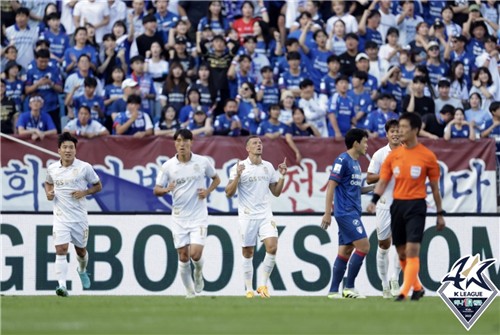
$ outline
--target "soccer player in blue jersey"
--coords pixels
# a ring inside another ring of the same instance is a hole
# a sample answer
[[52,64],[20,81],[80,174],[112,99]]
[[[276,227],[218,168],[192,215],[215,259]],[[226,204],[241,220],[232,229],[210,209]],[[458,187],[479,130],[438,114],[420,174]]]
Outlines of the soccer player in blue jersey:
[[[327,188],[325,207],[325,213],[322,219],[321,227],[326,230],[331,225],[332,203],[334,199],[334,216],[339,228],[339,241],[338,254],[333,265],[331,286],[328,295],[329,299],[354,298],[366,298],[356,290],[354,283],[357,276],[370,247],[366,232],[361,221],[361,194],[372,190],[373,186],[362,188],[362,173],[358,158],[366,153],[368,145],[368,132],[355,128],[348,131],[345,137],[347,151],[338,156],[333,164]],[[343,291],[339,293],[339,287],[348,266],[348,274]]]

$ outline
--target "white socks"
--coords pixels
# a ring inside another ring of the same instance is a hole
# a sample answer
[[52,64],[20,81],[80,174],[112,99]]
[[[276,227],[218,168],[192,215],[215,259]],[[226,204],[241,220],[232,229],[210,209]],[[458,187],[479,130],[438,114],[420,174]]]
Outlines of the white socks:
[[76,258],[78,262],[79,266],[78,271],[81,273],[85,272],[88,262],[88,253],[87,251],[84,257],[81,257],[77,255]]
[[389,286],[388,277],[389,255],[389,249],[383,249],[379,246],[378,245],[376,258],[377,260],[377,269],[382,282],[382,287],[384,288],[388,288]]
[[253,283],[252,285],[253,277],[253,257],[251,258],[247,258],[243,257],[243,272],[244,280],[246,291],[253,291]]
[[56,276],[60,287],[66,287],[67,275],[68,267],[67,256],[65,255],[56,255],[55,268]]
[[266,253],[262,266],[263,266],[262,276],[261,281],[261,285],[259,286],[267,286],[267,283],[271,273],[275,265],[276,260],[275,262],[276,255],[271,255],[273,254]]
[[199,273],[202,272],[204,262],[204,258],[202,257],[197,261],[192,260],[193,266],[194,264],[194,269],[195,273]]
[[191,273],[190,262],[186,262],[186,263],[179,261],[178,264],[180,275],[183,283],[185,287],[188,294],[190,293],[194,293],[193,278],[192,280]]
[[391,280],[399,280],[399,276],[401,271],[401,267],[399,257],[396,251],[394,258],[392,266],[392,271]]

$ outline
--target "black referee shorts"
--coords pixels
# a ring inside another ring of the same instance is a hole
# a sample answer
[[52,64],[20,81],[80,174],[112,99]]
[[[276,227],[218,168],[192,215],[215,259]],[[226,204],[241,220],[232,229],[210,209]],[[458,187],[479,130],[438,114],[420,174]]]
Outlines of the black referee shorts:
[[425,199],[407,200],[397,200],[395,199],[390,207],[391,219],[391,227],[393,244],[396,246],[403,245],[409,242],[421,243],[425,226],[426,212],[426,203]]

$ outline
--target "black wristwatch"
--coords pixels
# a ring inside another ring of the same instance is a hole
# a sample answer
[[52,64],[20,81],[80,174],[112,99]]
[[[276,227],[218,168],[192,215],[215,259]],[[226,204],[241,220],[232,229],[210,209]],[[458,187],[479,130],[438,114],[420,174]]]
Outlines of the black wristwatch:
[[442,211],[436,212],[437,217],[438,216],[443,216],[447,213],[446,212],[445,210],[440,210]]

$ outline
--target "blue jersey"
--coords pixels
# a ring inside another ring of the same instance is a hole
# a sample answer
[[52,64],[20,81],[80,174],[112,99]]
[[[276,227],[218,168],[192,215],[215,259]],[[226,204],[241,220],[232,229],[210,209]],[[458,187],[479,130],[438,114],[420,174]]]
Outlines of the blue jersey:
[[117,86],[113,84],[109,84],[104,87],[104,99],[107,100],[111,98],[118,98],[123,96],[123,88],[122,90],[121,86]]
[[338,156],[333,164],[329,180],[335,181],[339,185],[335,188],[334,199],[334,216],[339,217],[356,214],[360,216],[362,212],[361,207],[361,196],[362,174],[359,162],[351,157],[346,151]]
[[363,111],[364,115],[361,119],[359,119],[356,125],[357,128],[364,128],[364,123],[368,116],[371,112],[373,108],[373,102],[370,96],[367,92],[363,92],[360,94],[356,94],[354,90],[349,90],[346,95],[353,101],[355,114]]
[[198,25],[197,30],[201,32],[207,24],[209,24],[215,36],[216,35],[225,35],[225,32],[230,28],[229,21],[224,16],[222,19],[222,24],[220,21],[216,20],[211,20],[209,21],[207,17],[202,17],[204,18],[201,18]]
[[[456,125],[452,125],[450,130],[451,136],[451,138],[469,138],[470,133],[470,129],[469,125],[462,125],[462,129],[460,129],[460,130],[456,128]],[[500,137],[500,127],[495,128],[498,130],[498,134]],[[490,120],[486,122],[486,126],[490,121],[490,127],[492,123],[492,121]]]
[[281,90],[286,89],[299,89],[300,81],[301,83],[304,79],[308,78],[307,74],[302,71],[297,75],[294,75],[289,72],[291,71],[287,71],[283,73],[282,74],[279,79],[279,87]]
[[[177,118],[180,123],[183,123],[189,120],[193,120],[193,115],[194,117],[195,110],[192,105],[186,105],[181,108],[178,114],[178,118]],[[202,110],[209,116],[208,108],[203,106],[201,106]]]
[[259,113],[260,117],[260,121],[264,120],[267,116],[262,110],[261,105],[257,102],[257,109],[254,109],[251,103],[243,100],[239,102],[238,111],[238,117],[240,118],[243,129],[247,130],[251,134],[256,134],[258,126],[260,122],[256,121],[255,118],[256,117],[255,113]]
[[464,65],[464,77],[469,78],[471,77],[472,73],[475,69],[475,56],[470,53],[464,50],[461,54],[457,54],[454,50],[450,54],[450,64],[451,64],[456,61],[461,61]]
[[236,71],[234,79],[229,80],[229,86],[230,96],[235,98],[237,94],[238,96],[238,89],[240,88],[243,83],[251,83],[254,85],[256,84],[255,80],[251,75],[249,72],[246,76],[242,75],[240,71]]
[[241,128],[236,128],[231,130],[231,125],[232,121],[240,121],[238,115],[233,115],[230,119],[225,113],[217,116],[214,122],[214,131],[215,135],[235,136],[239,136],[241,132]]
[[309,50],[309,53],[307,55],[309,62],[307,62],[307,69],[310,76],[309,78],[314,82],[315,91],[319,93],[320,91],[320,87],[321,79],[328,73],[328,69],[327,60],[329,56],[333,54],[331,51],[321,51],[316,47]]
[[61,30],[58,35],[49,30],[46,30],[41,34],[40,39],[46,40],[50,42],[50,46],[49,49],[52,54],[59,58],[63,57],[66,49],[70,46],[69,38],[66,33]]
[[85,106],[89,108],[91,112],[91,118],[100,121],[104,121],[99,115],[98,108],[104,113],[104,102],[103,98],[95,94],[92,98],[87,98],[84,94],[73,98],[73,102],[74,112],[77,116],[80,106]]
[[199,80],[195,83],[190,85],[186,91],[189,92],[191,88],[197,89],[200,94],[200,104],[208,108],[211,108],[214,103],[212,101],[210,90],[208,84],[207,86],[203,85]]
[[[121,135],[132,135],[138,132],[146,131],[148,124],[151,125],[151,121],[149,115],[142,112],[138,112],[138,117],[127,130],[127,131]],[[114,121],[113,130],[115,131],[116,126],[125,124],[130,118],[130,114],[128,110],[127,111],[119,113]]]
[[272,63],[274,62],[276,45],[276,41],[271,39],[266,47],[266,43],[262,40],[261,41],[257,41],[256,46],[255,53],[260,54],[262,54],[267,57],[270,61]]
[[[337,119],[338,125],[343,136],[347,133],[348,130],[352,128],[351,124],[352,118],[356,115],[354,109],[354,104],[351,98],[347,96],[343,97],[340,94],[336,93],[330,98],[328,105],[328,113],[334,113]],[[332,126],[330,124],[329,129],[329,133],[332,137],[334,135],[334,131]]]
[[385,125],[387,121],[391,119],[395,119],[395,120],[399,119],[399,115],[393,112],[389,112],[385,113],[378,109],[371,113],[368,117],[365,122],[365,126],[363,128],[369,131],[374,133],[376,132],[380,138],[384,138],[386,136]]
[[[27,71],[26,86],[30,86],[37,82],[43,78],[48,77],[54,84],[62,86],[62,80],[58,68],[54,67],[48,67],[44,70],[41,70],[35,67]],[[42,85],[37,88],[36,92],[40,94],[44,100],[44,104],[42,110],[47,112],[52,111],[59,108],[59,97],[57,92],[48,84],[46,85]]]
[[[98,62],[97,55],[94,47],[93,47],[89,45],[85,45],[82,49],[78,49],[75,47],[71,47],[65,50],[64,54],[64,58],[63,65],[66,70],[66,67],[72,63],[72,56],[74,56],[75,60],[78,61],[79,57],[84,54],[87,54],[90,58],[90,63],[96,65],[97,67]],[[75,66],[68,75],[78,70],[78,66]]]
[[336,79],[338,78],[338,74],[336,77],[331,77],[330,74],[326,74],[321,80],[320,87],[320,93],[325,95],[329,98],[334,94],[336,93]]
[[484,42],[481,41],[476,39],[477,38],[472,37],[468,43],[466,47],[466,49],[467,53],[471,54],[475,57],[477,57],[479,56],[485,51]]
[[259,125],[257,129],[257,135],[262,136],[268,133],[273,133],[280,132],[281,136],[283,136],[287,134],[291,134],[291,131],[289,126],[281,122],[277,125],[276,124],[272,124],[270,121],[266,120],[267,121],[262,121]]
[[424,19],[425,22],[430,26],[434,24],[436,20],[442,21],[441,20],[441,12],[443,8],[447,5],[446,2],[448,1],[438,0],[431,0],[425,3],[422,3],[423,11],[422,15]]
[[[497,152],[500,141],[500,126],[496,126],[493,130],[489,135],[490,138],[494,138],[496,140],[497,144]],[[492,126],[493,124],[493,119],[488,119],[484,124],[483,130],[485,130]]]
[[56,128],[51,117],[48,113],[41,112],[38,118],[33,117],[30,111],[28,111],[20,114],[16,124],[16,128],[20,126],[27,130],[32,129],[37,129],[41,131],[45,131],[52,130],[56,129]]
[[429,75],[430,81],[433,87],[436,87],[438,83],[439,79],[446,76],[448,72],[448,67],[445,63],[441,63],[440,65],[429,64],[425,64],[429,72]]
[[163,17],[157,12],[155,16],[157,20],[157,31],[160,32],[164,43],[167,43],[168,41],[169,30],[177,25],[177,23],[179,20],[179,16],[174,13],[170,12],[166,12],[168,13]]
[[365,35],[361,35],[359,39],[359,43],[358,50],[363,53],[365,49],[365,45],[366,41],[372,41],[376,43],[379,47],[383,44],[384,44],[381,33],[379,31],[366,27],[366,31]]
[[21,80],[17,79],[13,81],[5,80],[5,86],[6,90],[5,92],[5,96],[9,97],[15,103],[17,111],[21,111],[22,105],[22,96],[24,93],[24,82]]
[[270,86],[264,85],[260,85],[258,89],[261,91],[263,91],[263,95],[261,103],[263,108],[264,112],[268,113],[269,111],[270,106],[274,105],[279,104],[280,96],[280,92],[279,88],[277,84],[274,84]]
[[397,103],[396,112],[400,113],[402,110],[402,106],[403,92],[406,90],[398,84],[399,83],[394,84],[389,81],[387,81],[385,86],[382,86],[380,90],[382,94],[383,93],[387,93],[393,95]]

